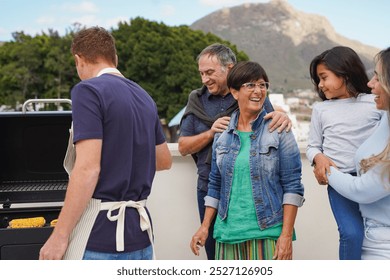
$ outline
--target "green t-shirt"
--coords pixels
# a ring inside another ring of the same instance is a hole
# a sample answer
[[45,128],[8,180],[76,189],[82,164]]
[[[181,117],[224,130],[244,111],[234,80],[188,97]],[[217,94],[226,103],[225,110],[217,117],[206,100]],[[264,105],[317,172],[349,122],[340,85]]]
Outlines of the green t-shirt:
[[219,242],[232,244],[239,243],[249,240],[256,239],[276,239],[280,236],[282,229],[282,223],[269,228],[262,230],[258,226],[254,201],[252,190],[249,162],[251,140],[250,136],[253,132],[243,132],[237,131],[240,138],[241,145],[240,150],[235,163],[233,177],[232,187],[228,209],[227,218],[222,221],[219,216],[217,216],[214,228],[214,238]]

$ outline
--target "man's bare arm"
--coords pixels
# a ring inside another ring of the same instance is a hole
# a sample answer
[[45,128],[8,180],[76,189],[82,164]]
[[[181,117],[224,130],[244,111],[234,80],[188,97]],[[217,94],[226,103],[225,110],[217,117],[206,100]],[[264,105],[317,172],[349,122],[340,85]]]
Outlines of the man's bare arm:
[[211,129],[197,135],[191,136],[183,136],[179,137],[178,144],[180,154],[184,156],[189,154],[193,154],[198,152],[208,145],[213,140],[215,133],[219,132],[223,132],[227,127],[231,118],[226,116],[216,120],[212,125]]
[[156,146],[156,170],[158,171],[170,169],[172,164],[172,157],[167,144],[166,142]]

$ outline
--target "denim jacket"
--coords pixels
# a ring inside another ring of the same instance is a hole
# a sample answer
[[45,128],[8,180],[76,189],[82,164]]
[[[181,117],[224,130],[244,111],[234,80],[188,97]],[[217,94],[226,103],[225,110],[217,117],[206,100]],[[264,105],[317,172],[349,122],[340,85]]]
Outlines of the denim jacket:
[[[250,168],[253,196],[256,210],[258,225],[262,230],[283,222],[283,204],[288,204],[295,205],[299,207],[303,205],[304,199],[303,195],[304,191],[301,181],[301,162],[300,153],[295,139],[292,133],[283,132],[279,134],[277,131],[269,132],[268,127],[270,120],[264,120],[265,110],[262,110],[252,124],[252,128],[250,154]],[[232,114],[228,128],[223,133],[219,133],[214,136],[211,172],[209,177],[208,194],[205,199],[205,205],[218,209],[218,214],[222,220],[226,219],[228,210],[232,185],[234,167],[237,156],[240,150],[240,143],[236,128],[238,123],[239,109]]]

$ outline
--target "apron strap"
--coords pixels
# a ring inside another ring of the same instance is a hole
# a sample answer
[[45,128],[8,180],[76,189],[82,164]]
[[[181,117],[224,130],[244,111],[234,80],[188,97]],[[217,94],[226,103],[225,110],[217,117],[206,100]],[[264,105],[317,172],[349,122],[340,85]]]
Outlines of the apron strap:
[[63,163],[64,168],[68,174],[69,177],[73,169],[76,157],[76,152],[75,147],[73,143],[73,122],[71,123],[71,127],[69,130],[69,134],[68,145],[65,157]]
[[[116,250],[120,252],[120,251],[124,251],[124,231],[125,213],[126,207],[131,207],[137,209],[140,216],[140,226],[143,231],[147,230],[148,235],[152,246],[153,252],[153,259],[156,259],[155,256],[154,244],[153,239],[151,223],[149,217],[145,208],[146,204],[146,200],[139,201],[135,201],[129,200],[131,201],[111,202],[101,202],[101,210],[107,210],[107,218],[111,221],[117,221],[116,236]],[[113,216],[112,212],[118,209],[118,214]]]

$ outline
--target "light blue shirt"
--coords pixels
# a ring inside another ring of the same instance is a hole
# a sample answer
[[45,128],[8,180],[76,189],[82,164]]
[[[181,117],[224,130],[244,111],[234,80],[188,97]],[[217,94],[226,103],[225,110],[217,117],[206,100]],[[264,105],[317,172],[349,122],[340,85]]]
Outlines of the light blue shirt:
[[[331,175],[327,177],[331,186],[342,195],[350,199],[359,203],[362,217],[374,220],[385,225],[390,225],[390,171],[386,169],[384,176],[382,176],[384,170],[380,164],[377,165],[367,171],[367,172],[356,177],[340,172],[331,166]],[[371,157],[372,155],[376,155],[383,151],[386,146],[389,142],[390,134],[388,114],[384,114],[378,128],[359,148],[356,153],[355,160],[356,168],[359,173],[359,164],[362,159]]]

